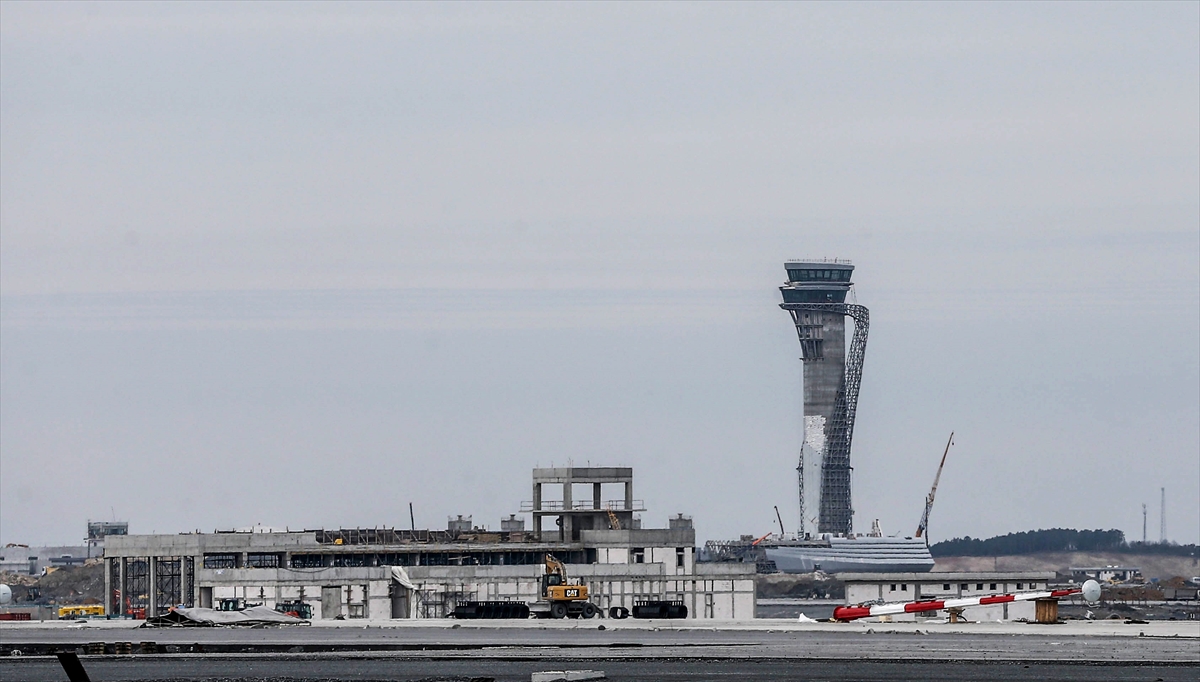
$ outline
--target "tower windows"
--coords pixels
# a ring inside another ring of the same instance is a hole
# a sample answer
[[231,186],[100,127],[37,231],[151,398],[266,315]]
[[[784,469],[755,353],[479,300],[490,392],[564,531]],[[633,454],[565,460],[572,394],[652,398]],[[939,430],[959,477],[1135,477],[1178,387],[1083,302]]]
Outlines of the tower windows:
[[795,282],[818,281],[827,281],[846,282],[850,281],[851,271],[846,269],[788,269],[787,272],[789,281]]

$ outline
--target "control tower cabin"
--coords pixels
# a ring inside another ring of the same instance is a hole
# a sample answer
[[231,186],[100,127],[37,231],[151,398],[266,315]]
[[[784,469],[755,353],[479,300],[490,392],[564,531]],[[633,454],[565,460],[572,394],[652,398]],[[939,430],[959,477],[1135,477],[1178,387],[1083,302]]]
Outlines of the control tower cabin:
[[[791,315],[799,338],[803,368],[803,405],[804,437],[798,470],[802,534],[806,531],[811,508],[815,508],[818,533],[850,534],[853,530],[850,479],[850,448],[869,322],[868,310],[863,306],[845,303],[854,267],[849,261],[837,259],[813,259],[786,262],[787,282],[780,288],[783,300],[781,307]],[[806,480],[819,483],[816,499],[806,499]],[[847,354],[846,316],[854,321],[854,335]]]

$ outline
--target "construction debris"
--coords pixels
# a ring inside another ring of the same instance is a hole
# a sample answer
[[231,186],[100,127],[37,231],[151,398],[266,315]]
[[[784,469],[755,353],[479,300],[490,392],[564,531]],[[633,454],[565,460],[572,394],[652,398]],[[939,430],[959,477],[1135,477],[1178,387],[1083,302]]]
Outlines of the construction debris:
[[307,621],[275,610],[265,606],[252,606],[239,611],[222,611],[206,608],[176,608],[161,616],[148,618],[142,627],[158,627],[171,626],[190,627],[245,626],[255,627],[287,625],[309,625]]

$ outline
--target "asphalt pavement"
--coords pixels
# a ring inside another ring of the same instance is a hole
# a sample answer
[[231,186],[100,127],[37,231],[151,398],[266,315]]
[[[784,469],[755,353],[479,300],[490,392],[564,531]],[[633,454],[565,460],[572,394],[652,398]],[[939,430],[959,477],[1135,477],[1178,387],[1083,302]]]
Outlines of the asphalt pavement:
[[[102,644],[107,654],[80,656],[92,680],[389,680],[529,680],[533,671],[595,669],[615,680],[908,680],[941,678],[971,680],[1200,680],[1200,622],[1129,623],[1114,621],[1040,625],[1021,623],[807,623],[759,620],[743,622],[661,621],[510,622],[396,621],[324,623],[308,627],[250,629],[228,628],[134,628],[131,623],[108,622],[81,624],[5,624],[0,629],[0,680],[66,680],[53,651],[89,651]],[[136,654],[113,654],[118,642],[129,642]]]

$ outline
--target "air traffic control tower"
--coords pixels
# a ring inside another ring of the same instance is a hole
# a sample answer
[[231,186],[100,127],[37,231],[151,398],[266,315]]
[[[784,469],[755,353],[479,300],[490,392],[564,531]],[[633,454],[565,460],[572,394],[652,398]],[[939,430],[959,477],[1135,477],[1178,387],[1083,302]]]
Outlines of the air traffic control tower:
[[[780,288],[783,299],[781,306],[793,319],[801,346],[803,367],[803,403],[804,437],[798,470],[802,534],[806,532],[811,509],[815,508],[818,533],[850,534],[853,529],[850,450],[870,317],[865,306],[844,302],[852,285],[851,278],[854,268],[850,261],[837,259],[813,259],[786,262],[787,282]],[[806,480],[820,482],[817,499],[806,499]],[[846,317],[853,319],[853,336],[848,354],[846,348]]]

